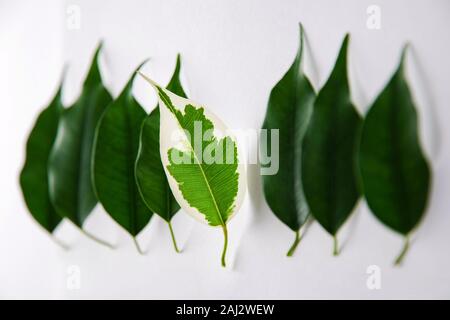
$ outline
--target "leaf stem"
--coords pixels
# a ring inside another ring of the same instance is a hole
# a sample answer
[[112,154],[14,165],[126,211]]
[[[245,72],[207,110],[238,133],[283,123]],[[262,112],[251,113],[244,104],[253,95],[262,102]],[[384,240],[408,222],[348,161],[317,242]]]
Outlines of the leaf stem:
[[297,247],[301,240],[300,231],[301,230],[297,230],[295,233],[295,238],[294,242],[287,253],[288,258],[289,257],[292,257]]
[[180,250],[178,248],[175,237],[171,222],[169,221],[168,220],[168,224],[172,240],[174,248],[177,253],[180,253]]
[[333,235],[333,254],[334,256],[338,256],[339,255],[339,251],[337,235],[335,235],[337,234]]
[[115,247],[111,244],[106,241],[102,240],[103,239],[98,238],[90,233],[81,228],[80,227],[81,232],[86,236],[92,240],[111,249],[115,249]]
[[405,256],[408,251],[410,244],[410,239],[408,234],[406,237],[405,235],[404,243],[403,247],[400,253],[396,259],[394,263],[395,266],[399,266],[402,262]]
[[139,254],[144,255],[144,253],[139,244],[136,238],[137,237],[132,237],[133,239],[133,241],[137,250]]
[[223,229],[224,237],[224,244],[222,253],[221,262],[222,267],[226,267],[226,262],[225,260],[228,243],[228,233],[226,224],[223,224],[222,229]]

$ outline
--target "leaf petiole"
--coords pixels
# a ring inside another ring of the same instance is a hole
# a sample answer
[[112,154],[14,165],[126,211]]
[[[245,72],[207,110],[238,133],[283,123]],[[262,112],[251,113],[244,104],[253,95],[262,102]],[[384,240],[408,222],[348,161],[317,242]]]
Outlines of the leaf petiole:
[[177,253],[180,253],[181,252],[178,248],[175,237],[171,222],[169,220],[168,225],[170,232],[174,248]]
[[403,246],[402,250],[399,255],[396,259],[394,263],[395,266],[399,266],[402,262],[405,256],[408,251],[410,245],[410,241],[409,236],[408,234],[405,238],[404,242],[404,246]]
[[295,233],[295,238],[294,242],[287,253],[288,258],[289,257],[292,257],[297,247],[301,240],[300,230],[297,230]]
[[339,254],[339,249],[337,235],[333,235],[333,254],[334,256],[338,256]]
[[225,260],[228,243],[228,233],[227,228],[225,223],[222,227],[224,235],[224,244],[222,253],[221,262],[222,267],[226,267],[226,262]]

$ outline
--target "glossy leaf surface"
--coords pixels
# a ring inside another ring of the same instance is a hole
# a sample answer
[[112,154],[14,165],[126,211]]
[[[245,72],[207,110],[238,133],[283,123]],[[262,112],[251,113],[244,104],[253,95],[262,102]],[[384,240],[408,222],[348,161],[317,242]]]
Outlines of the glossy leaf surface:
[[406,236],[418,225],[424,213],[429,195],[430,181],[430,168],[421,149],[419,138],[418,118],[416,108],[404,72],[404,51],[398,68],[386,86],[375,100],[368,112],[363,125],[360,152],[360,169],[364,192],[368,204],[372,212],[382,223],[399,233]]
[[[271,91],[264,123],[262,128],[268,130],[279,130],[279,168],[277,173],[272,175],[262,175],[264,195],[267,202],[273,213],[292,230],[296,232],[304,225],[309,215],[309,208],[305,198],[301,176],[301,160],[303,140],[312,111],[315,95],[314,90],[310,82],[303,72],[301,66],[303,50],[303,30],[300,25],[300,43],[296,58],[287,72]],[[260,143],[267,143],[268,156],[276,152],[277,148],[272,149],[272,143],[277,143],[269,139]],[[273,164],[262,164],[263,167],[268,167]],[[267,137],[271,137],[268,132]]]
[[93,174],[96,193],[100,202],[108,214],[132,236],[136,237],[148,223],[153,213],[148,209],[140,195],[135,178],[135,163],[138,152],[141,126],[147,115],[145,111],[135,99],[132,93],[133,82],[136,74],[135,71],[119,96],[106,109],[99,123],[97,128],[93,161]]
[[99,46],[96,52],[79,98],[70,108],[65,109],[61,117],[56,140],[49,161],[49,179],[51,199],[58,213],[62,216],[67,218],[80,228],[97,203],[97,199],[94,192],[91,174],[91,163],[95,130],[102,113],[112,100],[111,96],[103,86],[98,64]]
[[[362,120],[356,109],[351,103],[349,87],[347,76],[347,51],[349,36],[347,35],[344,40],[332,73],[315,100],[313,113],[304,139],[302,175],[305,193],[312,215],[331,235],[335,236],[338,230],[350,215],[360,195],[357,181],[356,158],[360,128]],[[337,249],[335,244],[335,254],[337,254]]]
[[26,156],[25,163],[20,175],[20,183],[25,201],[29,211],[33,217],[43,228],[52,233],[63,218],[56,213],[50,199],[48,181],[48,161],[52,147],[56,137],[59,119],[63,108],[61,97],[61,85],[49,106],[40,113],[28,138],[26,148]]

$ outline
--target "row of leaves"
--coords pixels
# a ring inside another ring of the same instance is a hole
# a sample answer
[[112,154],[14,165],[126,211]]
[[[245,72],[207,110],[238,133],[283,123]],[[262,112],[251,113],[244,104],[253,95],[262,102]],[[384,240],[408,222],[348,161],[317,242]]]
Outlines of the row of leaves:
[[[175,250],[179,253],[170,219],[180,210],[181,203],[184,210],[209,225],[221,227],[225,236],[221,262],[224,267],[228,240],[227,222],[238,209],[243,197],[238,197],[244,190],[242,167],[238,166],[238,156],[235,138],[228,136],[218,139],[212,133],[202,144],[200,150],[194,150],[194,139],[196,123],[201,123],[204,131],[225,128],[222,122],[202,106],[187,99],[179,78],[181,63],[178,55],[174,73],[165,90],[141,73],[159,95],[159,105],[148,115],[132,95],[133,81],[142,64],[137,68],[117,98],[113,99],[102,83],[98,62],[101,45],[96,51],[81,94],[75,103],[68,108],[64,108],[61,99],[62,83],[50,105],[41,112],[27,141],[26,160],[20,176],[20,182],[25,200],[31,214],[42,227],[52,234],[64,218],[71,221],[85,234],[94,240],[108,246],[112,246],[83,229],[83,225],[98,201],[107,213],[132,236],[138,251],[143,253],[135,237],[146,227],[154,212],[167,222]],[[208,145],[211,150],[227,151],[225,145],[231,148],[234,162],[222,164],[206,164],[199,161]],[[174,121],[177,127],[186,133],[182,141],[185,147],[182,151],[171,140],[169,121]],[[172,158],[174,152],[192,161],[188,164],[175,162]]]
[[[62,83],[50,105],[41,112],[31,132],[27,143],[25,164],[20,177],[20,181],[26,203],[33,216],[42,227],[52,233],[65,217],[89,236],[94,237],[82,229],[83,225],[99,199],[109,214],[134,237],[147,225],[154,211],[168,223],[172,234],[171,219],[180,208],[170,191],[161,162],[159,151],[159,108],[155,108],[148,116],[141,106],[132,95],[132,86],[136,73],[134,73],[119,96],[114,101],[102,82],[98,64],[100,45],[96,52],[79,98],[70,108],[64,108],[61,99]],[[185,96],[179,80],[180,58],[178,57],[174,73],[167,87],[180,95]],[[140,141],[144,145],[139,153]],[[150,175],[152,179],[144,179],[145,175]],[[142,183],[138,186],[134,177]],[[174,247],[178,250],[174,238]]]
[[[294,243],[288,252],[288,256],[292,255],[301,238],[300,231],[311,216],[334,238],[334,254],[338,255],[337,233],[354,209],[360,197],[364,196],[371,211],[383,224],[405,237],[405,246],[396,260],[396,265],[401,262],[409,246],[410,234],[418,225],[425,211],[430,187],[430,168],[419,144],[417,112],[404,72],[406,45],[402,53],[400,64],[385,87],[375,99],[363,120],[352,103],[347,73],[347,51],[350,35],[345,36],[333,70],[323,87],[316,93],[307,77],[302,70],[303,40],[303,29],[300,24],[300,44],[297,55],[291,67],[271,91],[263,129],[279,129],[279,173],[263,176],[263,187],[266,200],[274,214],[296,234]],[[268,151],[272,148],[269,142]]]
[[[224,266],[228,234],[226,224],[239,209],[245,191],[245,176],[242,165],[238,165],[238,150],[235,139],[229,136],[219,139],[211,134],[198,151],[194,146],[195,122],[201,122],[203,129],[226,129],[225,125],[207,109],[188,99],[179,81],[180,61],[178,56],[175,71],[166,90],[144,76],[159,95],[159,105],[148,115],[131,94],[135,72],[120,95],[114,100],[103,85],[98,65],[99,46],[96,52],[80,96],[73,106],[64,109],[61,100],[61,86],[52,102],[40,115],[28,139],[26,160],[20,179],[25,200],[32,215],[51,234],[65,217],[91,238],[108,245],[83,229],[84,222],[99,200],[111,217],[130,233],[140,251],[136,237],[155,213],[167,221],[174,245],[178,251],[170,220],[180,208],[209,225],[221,227],[225,235],[221,262]],[[297,235],[288,255],[292,255],[300,240],[300,230],[312,215],[334,238],[334,253],[338,252],[336,234],[353,210],[362,193],[373,213],[385,224],[406,237],[404,250],[397,260],[401,261],[408,246],[410,233],[418,224],[424,212],[428,195],[430,171],[419,145],[416,110],[404,75],[404,50],[399,67],[385,88],[375,100],[364,120],[351,103],[347,74],[347,51],[349,36],[345,37],[334,68],[327,82],[317,94],[302,70],[303,32],[301,27],[299,50],[292,66],[271,92],[263,129],[279,129],[279,172],[274,176],[263,176],[264,193],[271,210]],[[206,164],[199,161],[209,144],[222,153],[227,153],[226,146],[231,145],[234,162]],[[181,150],[169,140],[169,121],[187,132],[183,142],[187,149]],[[191,164],[177,164],[171,157],[173,150],[191,160]]]

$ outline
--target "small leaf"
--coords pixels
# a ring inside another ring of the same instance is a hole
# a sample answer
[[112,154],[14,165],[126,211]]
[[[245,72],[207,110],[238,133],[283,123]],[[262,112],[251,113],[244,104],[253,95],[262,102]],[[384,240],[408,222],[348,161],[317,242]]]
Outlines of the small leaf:
[[57,214],[51,202],[49,193],[48,180],[48,158],[56,137],[59,119],[63,108],[61,97],[62,83],[55,96],[48,107],[43,110],[38,117],[34,126],[29,136],[26,147],[26,156],[25,163],[20,175],[20,183],[25,201],[29,211],[34,218],[43,228],[52,233],[61,221],[61,216]]
[[329,233],[334,236],[335,247],[334,254],[338,253],[336,233],[351,213],[360,195],[357,183],[356,166],[356,157],[360,128],[362,119],[351,102],[347,74],[347,51],[349,36],[347,35],[344,40],[334,68],[329,78],[319,93],[314,104],[313,114],[304,139],[303,152],[302,180],[307,201],[313,216],[325,229]]
[[[180,97],[169,91],[160,87],[150,79],[143,76],[154,88],[158,93],[161,117],[160,138],[161,157],[172,192],[183,210],[201,221],[213,226],[218,226],[222,227],[225,239],[221,262],[224,267],[228,239],[227,222],[237,212],[242,202],[245,192],[245,176],[243,164],[238,164],[238,154],[236,141],[232,136],[227,134],[226,126],[215,116],[205,108],[190,100]],[[182,132],[176,140],[173,135],[178,127]],[[216,135],[224,135],[220,138]]]
[[[141,130],[140,144],[140,148],[136,164],[136,178],[138,186],[144,201],[147,204],[148,208],[157,214],[167,222],[170,230],[175,250],[179,252],[176,242],[171,223],[172,217],[179,211],[180,207],[172,193],[161,161],[160,150],[160,114],[159,107],[156,107],[145,120]],[[182,97],[187,97],[180,83],[179,74],[181,65],[179,56],[178,55],[175,71],[167,87],[167,89]]]
[[93,189],[91,174],[91,164],[93,144],[95,129],[102,113],[112,100],[111,96],[102,84],[98,63],[98,57],[101,46],[98,46],[90,70],[84,83],[82,93],[74,105],[64,111],[61,117],[56,140],[53,146],[49,161],[49,183],[51,200],[58,214],[69,219],[84,233],[94,239],[94,237],[86,233],[82,228],[86,219],[97,203],[97,199]]
[[[269,99],[266,116],[262,128],[268,130],[279,129],[279,171],[273,175],[263,175],[263,187],[266,200],[273,213],[292,230],[296,233],[296,239],[288,254],[292,255],[299,241],[299,229],[305,224],[310,212],[304,194],[301,178],[301,160],[303,140],[312,111],[315,95],[314,90],[309,81],[302,71],[301,64],[303,49],[303,29],[300,24],[300,43],[296,58],[287,72],[272,90]],[[267,149],[272,156],[272,141],[268,138]],[[272,164],[262,164],[263,168]]]
[[93,174],[96,193],[99,200],[106,212],[134,238],[138,251],[142,252],[135,238],[148,223],[153,214],[144,203],[138,189],[135,178],[135,163],[138,152],[140,129],[147,115],[145,111],[134,98],[132,94],[132,86],[136,73],[135,71],[120,95],[106,109],[99,122],[96,133],[93,161]]
[[405,236],[405,248],[396,263],[400,263],[408,247],[409,234],[419,223],[424,213],[429,195],[430,179],[430,168],[420,147],[418,122],[416,109],[404,72],[404,57],[406,52],[405,48],[398,68],[386,86],[375,100],[368,112],[363,125],[359,158],[361,175],[364,192],[368,205],[375,216],[384,224],[395,231]]

